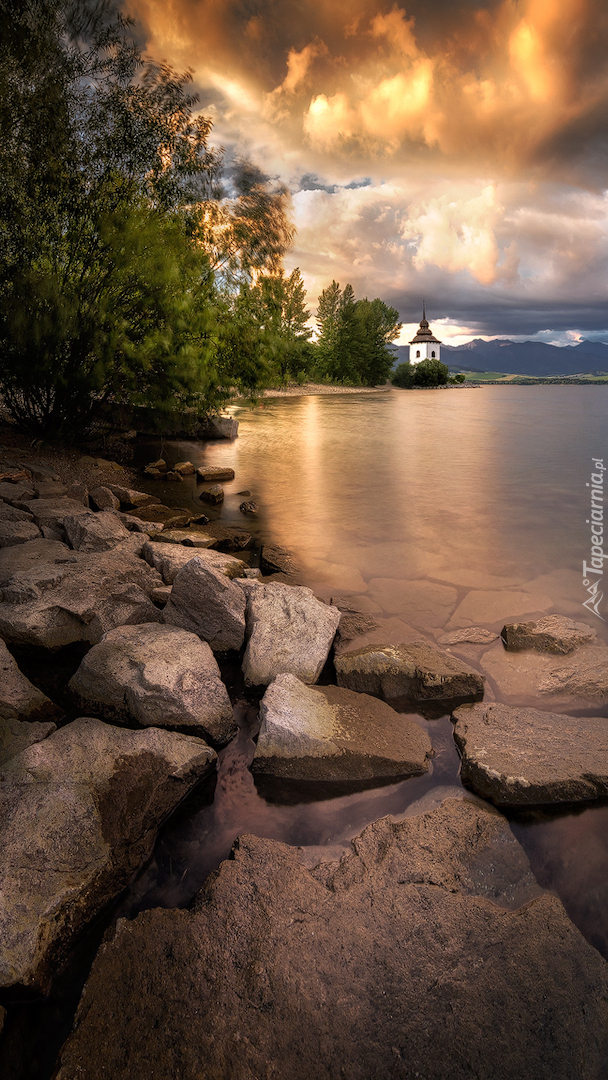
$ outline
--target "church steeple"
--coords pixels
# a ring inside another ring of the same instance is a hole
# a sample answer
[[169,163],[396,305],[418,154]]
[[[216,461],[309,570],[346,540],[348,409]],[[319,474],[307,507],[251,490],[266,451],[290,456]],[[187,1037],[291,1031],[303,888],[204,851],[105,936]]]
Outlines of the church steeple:
[[426,318],[426,307],[425,300],[423,300],[423,316],[416,334],[410,343],[410,363],[416,363],[423,359],[439,359],[441,342],[434,336],[432,331]]

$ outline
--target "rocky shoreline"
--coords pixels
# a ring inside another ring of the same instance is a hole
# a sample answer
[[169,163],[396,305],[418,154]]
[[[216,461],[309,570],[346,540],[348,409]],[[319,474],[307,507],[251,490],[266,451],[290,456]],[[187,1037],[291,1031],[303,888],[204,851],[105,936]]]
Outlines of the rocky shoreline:
[[[364,644],[371,618],[342,596],[327,605],[295,580],[291,554],[267,545],[251,566],[252,537],[138,490],[136,473],[105,459],[45,452],[19,444],[0,448],[0,796],[2,807],[0,1000],[8,1009],[25,992],[44,995],[83,932],[120,893],[149,856],[159,827],[190,791],[216,769],[217,752],[236,735],[235,713],[221,671],[226,658],[238,664],[262,719],[252,773],[289,783],[366,784],[418,776],[432,769],[434,748],[422,715],[451,713],[467,793],[397,823],[385,818],[367,827],[340,861],[308,865],[305,850],[245,835],[185,911],[157,909],[111,927],[94,962],[71,1035],[61,1052],[56,1080],[241,1078],[310,1077],[517,1080],[603,1080],[608,1052],[608,965],[570,922],[559,900],[539,888],[523,851],[496,807],[584,803],[608,796],[607,720],[489,701],[483,676],[465,659],[496,636],[478,626],[432,642]],[[527,624],[504,623],[504,664],[539,658],[540,668],[527,664],[541,707],[552,694],[567,705],[608,702],[608,651],[586,625],[555,615]],[[157,461],[146,468],[163,489],[195,466]],[[221,478],[199,469],[204,491],[221,503]],[[43,686],[35,672],[56,670]]]

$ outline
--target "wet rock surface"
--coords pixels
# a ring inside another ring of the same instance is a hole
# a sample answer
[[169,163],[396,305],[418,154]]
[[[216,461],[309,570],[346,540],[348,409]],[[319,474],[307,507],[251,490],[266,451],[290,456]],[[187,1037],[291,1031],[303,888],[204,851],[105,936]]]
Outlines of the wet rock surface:
[[261,728],[252,767],[253,772],[288,778],[319,780],[351,780],[419,775],[427,770],[432,748],[428,734],[413,721],[399,715],[385,703],[369,696],[332,686],[316,688],[305,685],[291,674],[278,675],[265,694],[260,706]]
[[[310,871],[300,862],[297,849],[250,835],[238,838],[231,857],[202,889],[190,911],[148,910],[132,922],[119,921],[114,938],[102,945],[83,995],[74,1031],[63,1050],[56,1080],[150,1080],[245,1077],[268,1080],[280,1073],[296,1080],[384,1080],[388,1077],[433,1080],[603,1080],[608,1049],[608,965],[570,923],[558,898],[539,894],[524,854],[501,816],[465,801],[448,800],[436,810],[395,823],[385,818],[366,828],[340,863],[322,863]],[[495,871],[499,858],[508,864],[510,885]]]
[[597,641],[596,632],[589,625],[558,615],[549,615],[535,622],[513,623],[505,625],[500,633],[507,651],[517,651],[527,649],[534,649],[541,652],[560,654],[572,653],[579,646]]
[[482,697],[484,686],[483,676],[450,655],[421,640],[407,644],[368,646],[361,649],[342,653],[334,658],[338,685],[363,693],[368,693],[388,701],[402,699],[408,702],[445,701]]
[[283,573],[289,575],[297,572],[299,570],[293,555],[289,550],[277,545],[264,544],[262,550],[260,560],[260,567],[264,574]]
[[219,744],[228,742],[236,733],[232,707],[211,648],[196,635],[173,626],[147,624],[140,626],[121,627],[111,631],[86,656],[68,685],[82,712],[119,722],[135,722],[145,726],[183,729]]
[[243,661],[243,671],[247,685],[267,685],[279,674],[286,672],[307,683],[316,683],[326,662],[340,619],[339,610],[320,602],[308,588],[278,583],[261,584],[252,580],[240,586],[247,591],[247,644]]
[[193,632],[208,642],[214,651],[238,650],[242,646],[245,633],[245,596],[242,590],[221,571],[212,566],[201,556],[195,556],[175,575],[171,596],[163,612],[163,619],[167,622]]
[[135,732],[112,727],[98,720],[82,717],[22,751],[3,767],[0,793],[2,841],[0,848],[0,933],[3,945],[0,961],[0,987],[19,985],[45,990],[52,972],[85,924],[126,884],[131,873],[149,853],[158,826],[194,783],[214,767],[215,753],[199,739],[157,729]]
[[213,483],[217,483],[235,479],[235,470],[229,467],[211,466],[200,466],[196,471],[199,478],[203,481]]
[[453,714],[455,740],[462,758],[461,777],[475,792],[497,804],[512,805],[565,803],[591,801],[608,795],[608,718],[575,717],[528,708],[518,708],[496,703],[458,707]]
[[442,635],[437,639],[439,644],[449,646],[463,643],[480,644],[489,644],[496,640],[498,636],[494,631],[481,627],[471,627],[449,632]]

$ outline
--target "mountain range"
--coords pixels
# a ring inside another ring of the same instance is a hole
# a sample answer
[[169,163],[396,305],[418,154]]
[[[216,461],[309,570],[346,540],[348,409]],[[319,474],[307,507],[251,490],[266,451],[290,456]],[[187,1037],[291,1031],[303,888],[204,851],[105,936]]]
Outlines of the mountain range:
[[[513,342],[508,339],[496,339],[489,341],[478,338],[459,346],[441,345],[441,359],[453,371],[492,371],[519,375],[546,376],[559,376],[601,372],[608,373],[608,343],[583,340],[578,345],[561,347],[533,341]],[[398,363],[407,361],[409,354],[409,346],[395,346]]]

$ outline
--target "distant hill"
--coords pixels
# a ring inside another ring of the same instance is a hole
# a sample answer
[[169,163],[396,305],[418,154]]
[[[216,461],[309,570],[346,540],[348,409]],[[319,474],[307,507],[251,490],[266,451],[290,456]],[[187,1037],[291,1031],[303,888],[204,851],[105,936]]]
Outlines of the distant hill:
[[[575,346],[559,347],[543,343],[528,341],[514,343],[508,339],[496,339],[488,342],[478,338],[459,346],[441,345],[441,357],[451,370],[487,371],[536,376],[553,376],[603,372],[608,373],[608,343],[584,341]],[[408,360],[409,353],[408,345],[395,346],[397,364]]]

